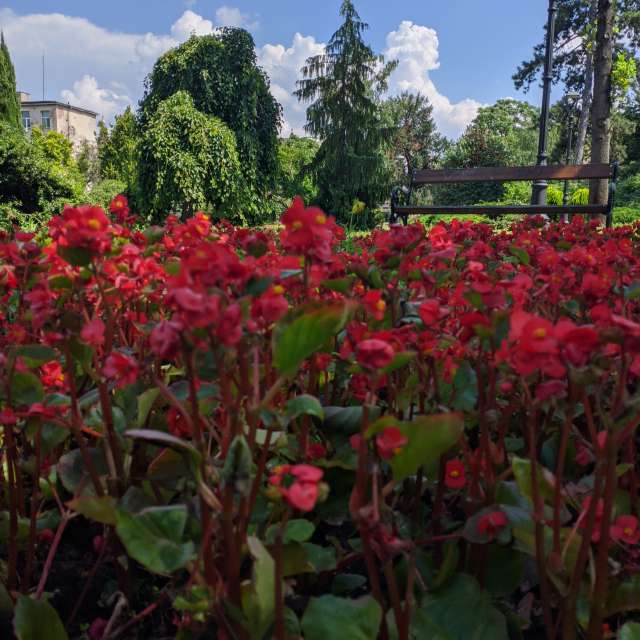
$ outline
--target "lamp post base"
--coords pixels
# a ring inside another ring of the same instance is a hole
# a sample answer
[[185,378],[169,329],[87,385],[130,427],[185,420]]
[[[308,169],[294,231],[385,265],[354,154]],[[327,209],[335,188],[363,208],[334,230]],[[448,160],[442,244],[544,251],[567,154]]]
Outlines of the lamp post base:
[[547,182],[543,180],[533,182],[531,204],[536,205],[543,206],[547,204]]

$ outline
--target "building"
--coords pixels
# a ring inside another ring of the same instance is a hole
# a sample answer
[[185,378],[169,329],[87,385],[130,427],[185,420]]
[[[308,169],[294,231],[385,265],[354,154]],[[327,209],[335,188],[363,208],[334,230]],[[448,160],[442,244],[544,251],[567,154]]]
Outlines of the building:
[[79,150],[84,140],[94,145],[96,141],[96,119],[98,114],[86,109],[55,101],[31,101],[30,94],[23,92],[18,92],[21,108],[22,125],[28,133],[33,126],[38,126],[45,131],[52,130],[62,134],[73,144],[75,150]]

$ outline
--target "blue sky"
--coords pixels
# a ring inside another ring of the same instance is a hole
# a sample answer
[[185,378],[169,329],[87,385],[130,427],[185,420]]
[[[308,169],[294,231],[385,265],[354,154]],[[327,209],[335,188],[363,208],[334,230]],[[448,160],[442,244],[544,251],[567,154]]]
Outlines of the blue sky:
[[[253,33],[259,61],[272,78],[273,92],[283,105],[286,123],[283,133],[300,130],[304,122],[304,109],[291,95],[300,65],[308,55],[318,53],[338,25],[339,0],[229,0],[225,3],[206,0],[112,0],[108,2],[69,0],[0,0],[0,25],[4,30],[15,63],[19,87],[41,97],[41,52],[46,52],[46,97],[75,103],[96,110],[108,120],[128,104],[136,104],[142,92],[142,80],[159,54],[185,39],[192,32],[207,33],[224,24],[243,26]],[[511,76],[519,62],[530,54],[534,44],[542,39],[547,0],[404,0],[393,2],[374,0],[356,0],[356,8],[371,27],[367,38],[376,51],[401,60],[391,82],[391,94],[406,89],[426,93],[432,101],[438,126],[449,136],[458,136],[480,106],[506,96],[525,98],[537,104],[541,92],[535,87],[526,97],[514,89]]]

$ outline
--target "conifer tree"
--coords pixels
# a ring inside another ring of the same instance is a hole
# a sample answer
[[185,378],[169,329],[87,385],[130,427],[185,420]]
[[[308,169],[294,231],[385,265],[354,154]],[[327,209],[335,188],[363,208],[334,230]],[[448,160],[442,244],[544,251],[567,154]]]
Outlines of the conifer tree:
[[4,34],[0,32],[0,120],[19,128],[21,126],[20,113],[20,106],[17,94],[15,72],[4,37]]

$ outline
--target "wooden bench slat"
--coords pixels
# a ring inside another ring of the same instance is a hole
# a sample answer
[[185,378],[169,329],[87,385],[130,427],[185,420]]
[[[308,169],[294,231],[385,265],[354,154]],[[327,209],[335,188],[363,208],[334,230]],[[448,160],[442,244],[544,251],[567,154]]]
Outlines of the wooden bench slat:
[[560,207],[555,205],[547,205],[543,206],[533,205],[499,205],[495,206],[399,206],[394,209],[399,216],[414,215],[458,214],[462,215],[477,214],[507,214],[511,213],[520,214],[551,214],[555,213],[584,214],[588,215],[608,213],[608,205],[569,205]]
[[564,180],[585,179],[608,178],[612,176],[612,167],[607,164],[586,164],[582,165],[562,165],[506,167],[483,167],[459,169],[421,170],[415,173],[412,181],[414,185],[431,184],[440,184],[468,182],[487,182],[546,180]]

